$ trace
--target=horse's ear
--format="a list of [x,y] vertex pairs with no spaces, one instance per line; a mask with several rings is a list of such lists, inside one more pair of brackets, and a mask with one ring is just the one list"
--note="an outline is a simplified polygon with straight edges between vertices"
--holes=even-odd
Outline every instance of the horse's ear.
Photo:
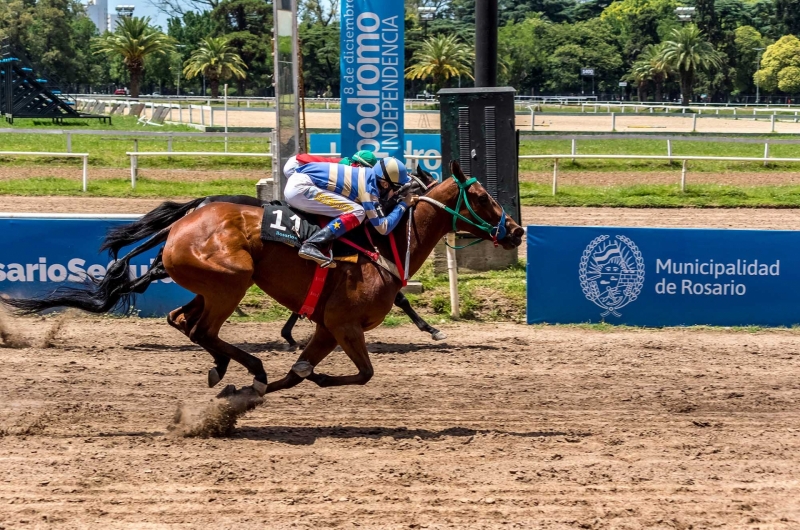
[[457,180],[464,183],[467,179],[460,167],[460,166],[456,160],[452,160],[450,164],[450,168],[451,174],[455,176]]

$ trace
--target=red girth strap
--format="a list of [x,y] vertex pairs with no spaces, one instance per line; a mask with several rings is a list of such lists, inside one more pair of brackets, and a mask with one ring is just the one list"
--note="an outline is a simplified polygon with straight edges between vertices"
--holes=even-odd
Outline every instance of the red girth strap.
[[299,315],[305,317],[310,317],[314,312],[322,292],[329,269],[326,267],[324,268],[317,266],[314,277],[310,285],[307,295],[299,312]]
[[376,252],[370,251],[358,245],[345,237],[340,237],[339,241],[348,245],[360,252],[364,254],[370,259],[375,262],[379,260],[379,254]]
[[407,281],[405,278],[405,274],[402,261],[401,262],[395,239],[393,231],[389,233],[389,238],[394,259],[403,286],[407,286]]

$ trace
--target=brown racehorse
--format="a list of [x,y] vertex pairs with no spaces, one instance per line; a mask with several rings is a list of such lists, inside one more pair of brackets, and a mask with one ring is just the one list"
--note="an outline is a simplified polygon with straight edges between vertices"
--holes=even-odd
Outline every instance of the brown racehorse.
[[[295,364],[285,377],[269,384],[261,361],[256,357],[220,339],[219,330],[254,283],[279,303],[297,313],[301,307],[316,269],[316,263],[299,258],[296,249],[282,243],[262,242],[260,235],[263,212],[262,208],[219,202],[188,213],[181,211],[175,222],[162,219],[148,229],[140,224],[137,229],[142,238],[154,234],[150,239],[116,262],[97,285],[89,289],[62,288],[43,299],[3,301],[23,312],[33,313],[54,307],[75,307],[98,313],[107,312],[143,290],[156,278],[149,273],[132,280],[129,273],[129,259],[166,241],[163,251],[163,263],[167,273],[178,284],[197,295],[193,300],[168,314],[168,322],[213,356],[216,366],[209,373],[209,385],[214,386],[224,375],[230,358],[239,362],[254,376],[253,386],[236,390],[231,384],[220,396],[242,395],[258,399],[266,393],[293,387],[306,378],[323,387],[368,383],[373,372],[363,333],[380,325],[390,310],[402,281],[370,262],[341,263],[329,273],[319,302],[310,318],[316,325],[315,332]],[[407,216],[395,229],[403,235],[411,222],[410,275],[418,270],[440,240],[455,228],[511,249],[520,246],[524,232],[474,178],[467,179],[456,162],[451,163],[452,177],[431,188],[421,197],[411,216]],[[339,344],[358,369],[355,375],[331,376],[312,371]],[[375,238],[382,255],[392,256],[386,238]],[[397,237],[400,256],[406,253],[406,237]]]

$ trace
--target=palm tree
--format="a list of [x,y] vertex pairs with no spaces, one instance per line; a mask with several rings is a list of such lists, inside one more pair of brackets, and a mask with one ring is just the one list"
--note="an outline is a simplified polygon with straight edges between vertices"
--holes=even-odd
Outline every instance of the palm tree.
[[204,75],[210,86],[212,98],[218,98],[220,81],[224,81],[232,76],[242,79],[246,76],[245,71],[247,67],[241,58],[228,43],[228,37],[209,37],[201,40],[198,48],[192,52],[191,56],[184,64],[183,72],[188,80],[198,75]]
[[638,57],[631,70],[631,79],[639,83],[639,98],[642,102],[644,87],[648,81],[652,81],[655,87],[655,94],[654,98],[657,102],[662,100],[662,90],[663,84],[671,71],[669,66],[661,61],[661,56],[663,52],[664,43],[657,45],[647,45]]
[[130,78],[130,95],[135,98],[139,96],[140,83],[144,69],[144,62],[147,55],[158,54],[163,55],[174,50],[174,41],[162,32],[150,26],[151,19],[147,17],[120,17],[115,33],[107,33],[94,39],[92,43],[95,54],[120,55],[129,72]]
[[647,83],[652,80],[649,63],[638,59],[633,65],[630,74],[629,79],[636,83],[639,103],[645,101],[646,97],[646,91]]
[[432,78],[436,88],[442,88],[448,79],[453,77],[464,76],[472,79],[472,64],[474,55],[469,46],[459,41],[457,36],[453,35],[433,36],[423,42],[421,46],[412,56],[413,65],[407,68],[405,77],[409,79],[419,79]]
[[682,100],[682,105],[688,105],[691,100],[693,84],[697,71],[720,67],[722,63],[720,56],[710,43],[704,39],[703,33],[694,24],[678,29],[673,29],[671,33],[671,39],[664,42],[658,62],[663,66],[668,67],[678,72],[680,77]]

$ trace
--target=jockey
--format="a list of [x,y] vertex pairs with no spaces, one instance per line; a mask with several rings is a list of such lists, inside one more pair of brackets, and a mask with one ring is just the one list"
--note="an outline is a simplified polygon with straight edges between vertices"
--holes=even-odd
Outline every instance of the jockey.
[[373,168],[378,161],[373,152],[366,150],[360,150],[351,157],[346,157],[342,159],[313,155],[302,153],[292,157],[284,164],[284,174],[287,179],[294,173],[299,166],[314,162],[321,162],[336,163],[356,167],[366,167]]
[[310,163],[298,167],[288,179],[284,194],[289,205],[303,211],[335,218],[305,242],[298,253],[301,257],[314,261],[324,267],[332,265],[332,256],[324,255],[323,248],[348,231],[360,225],[366,217],[380,234],[388,234],[397,225],[407,208],[407,202],[402,199],[390,213],[384,214],[380,205],[382,200],[410,181],[404,163],[394,158],[382,158],[373,168],[355,167],[329,163]]

